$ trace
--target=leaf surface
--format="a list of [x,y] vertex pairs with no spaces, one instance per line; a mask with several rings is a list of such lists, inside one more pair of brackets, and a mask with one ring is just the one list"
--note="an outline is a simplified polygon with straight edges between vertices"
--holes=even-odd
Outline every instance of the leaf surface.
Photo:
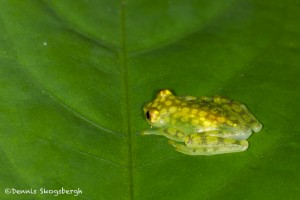
[[[300,3],[295,0],[281,1],[235,0],[223,1],[180,1],[138,0],[118,1],[103,0],[97,1],[72,0],[58,1],[11,1],[1,0],[0,5],[0,88],[2,96],[0,106],[0,156],[1,170],[0,175],[1,199],[52,199],[52,194],[40,194],[39,188],[54,189],[82,189],[83,195],[60,195],[57,199],[105,199],[144,200],[157,199],[161,200],[194,199],[295,199],[300,196],[299,159],[300,79]],[[178,153],[167,143],[167,139],[159,136],[140,136],[139,131],[149,128],[142,114],[142,108],[145,102],[152,100],[156,92],[163,88],[172,89],[178,95],[208,96],[217,94],[229,97],[244,103],[265,126],[260,133],[253,134],[249,139],[250,147],[246,152],[213,156],[187,156]],[[26,189],[38,189],[37,194],[5,194],[5,188]]]

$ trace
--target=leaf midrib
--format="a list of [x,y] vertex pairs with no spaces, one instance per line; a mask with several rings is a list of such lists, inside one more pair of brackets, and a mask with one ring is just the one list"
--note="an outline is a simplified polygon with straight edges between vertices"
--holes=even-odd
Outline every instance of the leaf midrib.
[[129,110],[130,104],[129,99],[130,93],[129,95],[128,78],[128,69],[127,56],[126,35],[126,30],[125,23],[126,25],[125,9],[125,5],[126,7],[125,1],[120,0],[120,5],[121,13],[120,17],[121,35],[121,50],[119,53],[119,55],[121,63],[121,75],[123,80],[122,81],[122,89],[123,109],[123,129],[127,137],[126,138],[127,147],[128,153],[127,151],[128,176],[128,180],[129,182],[128,187],[129,196],[128,194],[129,199],[133,200],[134,198],[133,170],[133,166],[132,153],[133,153],[132,146],[132,138],[130,122],[130,108]]

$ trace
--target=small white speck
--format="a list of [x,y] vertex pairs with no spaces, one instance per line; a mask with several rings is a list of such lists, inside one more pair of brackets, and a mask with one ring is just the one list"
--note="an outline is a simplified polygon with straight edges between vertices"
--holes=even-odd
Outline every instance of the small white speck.
[[3,51],[4,55],[6,52],[7,51]]
[[42,90],[43,93],[46,91]]
[[47,42],[44,42],[43,45],[46,46],[47,46]]

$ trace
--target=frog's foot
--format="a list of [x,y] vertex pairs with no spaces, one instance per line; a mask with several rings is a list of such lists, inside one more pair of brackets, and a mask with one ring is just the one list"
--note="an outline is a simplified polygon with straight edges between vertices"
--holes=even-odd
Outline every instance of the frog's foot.
[[150,133],[152,132],[148,130],[144,130],[140,132],[140,135],[149,135],[154,133]]
[[229,153],[245,151],[248,147],[248,141],[246,140],[236,140],[228,138],[224,138],[209,136],[201,136],[201,139],[197,138],[198,139],[193,139],[189,136],[186,137],[185,145],[170,140],[169,143],[175,147],[176,151],[189,155],[213,155],[218,154]]
[[175,147],[175,150],[181,153],[189,155],[212,155],[211,153],[207,153],[209,152],[205,149],[200,147],[196,148],[189,147],[183,144],[178,143],[172,140],[169,140],[169,144],[170,144]]
[[139,134],[144,135],[162,135],[163,134],[161,130],[160,129],[152,128],[147,130],[141,131],[141,133]]
[[250,125],[253,125],[251,127],[254,132],[258,132],[261,131],[262,127],[262,124],[257,121],[255,122],[254,122]]

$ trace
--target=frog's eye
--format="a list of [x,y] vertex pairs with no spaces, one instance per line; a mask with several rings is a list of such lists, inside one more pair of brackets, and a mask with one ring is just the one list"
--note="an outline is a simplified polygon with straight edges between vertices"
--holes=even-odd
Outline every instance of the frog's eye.
[[147,119],[150,123],[153,123],[157,121],[159,115],[159,111],[156,109],[152,109],[148,110],[145,114],[145,115]]
[[151,119],[150,112],[148,110],[146,113],[146,117],[149,121]]

